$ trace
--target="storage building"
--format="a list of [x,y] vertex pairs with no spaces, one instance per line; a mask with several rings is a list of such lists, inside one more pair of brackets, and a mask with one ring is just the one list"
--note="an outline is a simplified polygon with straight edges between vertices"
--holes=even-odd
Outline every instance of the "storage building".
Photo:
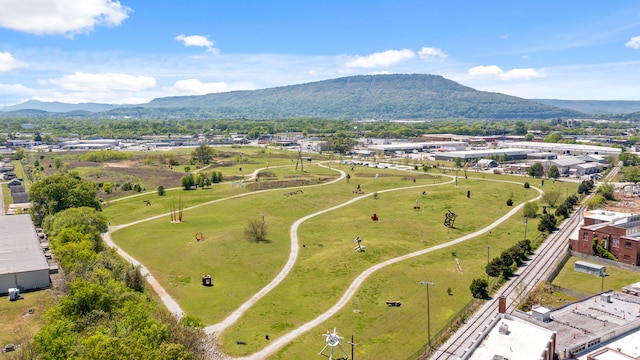
[[18,288],[21,292],[49,287],[50,283],[49,276],[49,267],[39,243],[39,239],[29,214],[22,215],[0,216],[0,294],[8,294],[10,288]]

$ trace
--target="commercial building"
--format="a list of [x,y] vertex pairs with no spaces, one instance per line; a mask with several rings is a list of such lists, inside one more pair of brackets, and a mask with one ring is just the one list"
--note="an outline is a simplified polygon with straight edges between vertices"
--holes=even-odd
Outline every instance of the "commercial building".
[[538,152],[551,152],[560,155],[598,155],[606,157],[607,156],[617,156],[621,154],[622,150],[618,148],[600,146],[575,144],[557,143],[533,142],[524,141],[522,142],[501,142],[497,144],[498,148],[511,148],[532,149]]
[[463,151],[441,152],[434,153],[434,160],[454,161],[458,158],[466,162],[473,160],[497,158],[509,160],[521,160],[526,159],[529,153],[534,153],[534,150],[504,148],[506,149],[491,149],[479,150]]
[[637,345],[640,326],[640,316],[638,312],[640,301],[637,297],[619,292],[605,291],[605,292],[576,301],[554,309],[536,306],[529,312],[516,311],[506,314],[506,297],[500,297],[498,313],[475,338],[472,345],[460,358],[464,360],[497,359],[533,359],[537,360],[566,359],[593,359],[601,360],[628,359],[624,357],[607,357],[621,354],[635,356],[629,359],[637,359],[640,351]]
[[637,266],[640,265],[640,214],[635,214],[598,210],[593,211],[584,211],[584,223],[579,229],[577,237],[573,236],[570,239],[570,248],[574,251],[590,255],[595,255],[593,251],[594,239],[598,238],[598,244],[615,256],[618,261],[624,263]]
[[18,288],[21,292],[49,287],[50,283],[49,272],[49,267],[42,249],[33,223],[29,215],[0,216],[0,294],[7,294],[9,288]]

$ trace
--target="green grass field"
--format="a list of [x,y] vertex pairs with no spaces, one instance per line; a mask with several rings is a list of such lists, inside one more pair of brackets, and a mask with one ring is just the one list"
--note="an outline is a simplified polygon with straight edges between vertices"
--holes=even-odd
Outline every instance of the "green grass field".
[[[640,273],[624,269],[611,266],[607,266],[606,271],[607,275],[604,280],[600,277],[574,271],[574,263],[582,259],[575,257],[571,257],[561,271],[552,282],[552,284],[567,288],[587,294],[595,294],[600,292],[603,287],[605,291],[611,289],[615,291],[621,291],[622,287],[629,285],[636,282],[640,281]],[[600,265],[607,265],[605,264],[590,260],[581,260]]]
[[43,290],[39,291],[22,293],[23,299],[15,301],[8,301],[7,295],[0,297],[0,346],[4,346],[7,344],[18,344],[27,343],[39,329],[42,325],[44,321],[43,317],[46,310],[55,304],[56,300],[51,290]]
[[[469,178],[459,177],[457,187],[437,171],[426,173],[372,168],[333,163],[332,168],[349,172],[352,178],[328,185],[292,188],[303,192],[291,196],[292,189],[275,189],[251,193],[247,186],[239,188],[226,183],[202,190],[174,190],[161,197],[154,193],[110,203],[104,210],[111,224],[121,224],[168,212],[172,203],[181,198],[185,207],[212,201],[208,204],[184,212],[182,224],[172,224],[168,215],[117,231],[112,235],[117,245],[142,262],[188,314],[198,316],[207,325],[217,323],[272,280],[280,271],[289,255],[291,224],[300,218],[359,197],[354,191],[359,184],[366,196],[347,205],[310,218],[298,228],[300,251],[294,268],[283,282],[248,311],[237,323],[220,335],[219,342],[230,355],[245,355],[259,350],[267,344],[265,333],[274,339],[313,319],[336,303],[356,276],[366,269],[385,260],[447,242],[485,227],[512,209],[505,204],[510,197],[516,206],[537,196],[536,189],[524,189],[522,183],[532,178],[469,173]],[[369,277],[348,306],[318,328],[305,334],[279,351],[273,358],[311,358],[324,346],[323,332],[336,326],[342,336],[356,335],[357,355],[370,359],[408,356],[426,343],[426,291],[419,281],[433,281],[437,285],[431,289],[431,334],[437,333],[471,298],[469,287],[472,279],[484,275],[488,245],[492,258],[524,237],[520,212],[493,230],[466,242],[385,267]],[[271,168],[275,161],[265,154],[263,160],[280,180],[305,177],[337,178],[338,172],[305,163],[306,175],[290,167]],[[254,243],[245,240],[244,231],[249,220],[262,218],[263,213],[270,231],[268,243]],[[548,181],[543,188],[574,194],[578,184]],[[454,230],[443,226],[444,214],[450,210],[458,215]],[[537,219],[531,219],[528,224],[527,239],[538,238]],[[202,287],[199,280],[204,273],[212,275],[214,287]],[[353,250],[355,236],[362,238],[367,251],[360,253]],[[401,308],[386,307],[385,300],[401,300]],[[200,242],[195,241],[196,232],[202,232],[206,238]],[[459,258],[463,272],[458,272],[454,258]],[[236,340],[246,341],[247,345],[237,346]],[[150,199],[152,206],[143,205],[144,199]],[[376,212],[379,222],[369,219]]]

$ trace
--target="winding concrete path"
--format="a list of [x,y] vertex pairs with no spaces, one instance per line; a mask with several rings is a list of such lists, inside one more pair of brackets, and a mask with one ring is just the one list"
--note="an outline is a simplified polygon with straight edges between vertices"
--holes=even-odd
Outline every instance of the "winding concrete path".
[[[358,289],[370,275],[387,266],[412,258],[445,248],[468,240],[485,233],[494,228],[514,215],[526,204],[522,203],[489,225],[480,230],[466,235],[448,242],[381,262],[365,270],[352,282],[338,302],[323,314],[274,340],[267,346],[260,351],[245,357],[236,358],[240,360],[259,360],[264,359],[289,343],[302,334],[318,326],[330,318],[343,308],[355,294]],[[291,229],[292,241],[292,249],[295,245],[297,253],[297,227],[303,222],[313,217],[318,215],[352,203],[372,194],[370,194],[352,200],[348,202],[304,217],[295,222]],[[222,331],[225,327],[217,325],[226,324],[227,319],[221,323],[207,328],[208,331]],[[425,187],[425,185],[384,190],[377,193],[381,193],[408,189]],[[539,192],[539,196],[529,201],[535,201],[541,198],[543,193],[538,187],[531,187]],[[486,180],[489,181],[498,181],[507,183],[522,184],[518,182],[497,180]],[[454,181],[437,184],[438,185],[451,184]]]
[[[115,249],[119,255],[135,266],[139,266],[141,274],[146,277],[149,284],[159,296],[163,303],[171,313],[179,319],[184,315],[184,312],[178,303],[172,298],[144,265],[116,245],[111,238],[111,234],[116,231],[124,228],[160,218],[170,216],[170,213],[165,213],[129,223],[115,226],[109,226],[108,231],[102,234],[103,239],[107,245]],[[264,288],[243,305],[244,306],[253,299],[254,301],[243,309],[240,314],[237,309],[233,314],[238,313],[237,317],[241,316],[247,309],[281,282],[290,270],[289,268],[283,275],[284,268],[276,279]],[[185,211],[208,205],[215,203],[271,191],[280,191],[285,189],[279,188],[277,189],[268,189],[235,195],[198,204],[184,209]],[[333,169],[341,173],[338,178],[326,183],[310,185],[295,188],[306,188],[322,186],[334,183],[340,181],[346,177],[346,173],[338,169]],[[260,171],[268,168],[261,168],[255,170],[247,180],[254,179]],[[292,165],[285,165],[281,166],[272,166],[269,168],[281,167],[289,167]],[[128,198],[140,196],[145,194],[138,194],[127,197]],[[233,323],[238,320],[236,317],[228,326]],[[322,164],[317,165],[329,168],[331,168]],[[287,265],[291,260],[291,256],[292,250]],[[227,319],[231,319],[230,315]],[[293,260],[295,263],[295,256]]]
[[[377,271],[387,266],[451,246],[468,240],[485,233],[497,226],[518,212],[524,206],[524,202],[516,207],[483,229],[442,244],[384,261],[365,270],[352,282],[338,302],[325,312],[314,319],[275,339],[259,352],[237,359],[246,360],[258,360],[266,358],[302,334],[316,327],[333,316],[345,306],[368,277]],[[207,334],[215,336],[237,322],[245,312],[282,282],[294,267],[299,251],[297,231],[300,225],[309,219],[351,204],[373,195],[367,194],[355,198],[343,203],[300,218],[291,226],[290,233],[291,248],[288,260],[278,275],[267,285],[255,294],[222,321],[218,323],[204,328]],[[141,272],[169,310],[180,319],[184,314],[180,306],[162,287],[144,265],[116,246],[110,237],[111,233],[123,228],[159,218],[168,216],[169,212],[130,223],[111,227],[103,236],[106,243],[110,246],[117,249],[118,254],[134,265],[139,266]],[[218,202],[269,191],[279,191],[284,189],[269,189],[248,193],[240,194],[199,204],[184,210],[188,210]],[[452,181],[435,184],[421,185],[382,190],[377,193],[382,193],[450,184],[454,182],[454,175],[444,175],[452,178]],[[335,180],[324,184],[309,185],[302,188],[322,186],[345,179],[346,173],[338,169],[334,169],[342,175]],[[495,181],[509,183],[522,184],[514,181],[478,179],[476,180]],[[539,188],[531,186],[540,193],[533,201],[540,199],[543,193]],[[261,169],[257,169],[251,176],[255,176]],[[318,165],[327,167],[324,163]]]

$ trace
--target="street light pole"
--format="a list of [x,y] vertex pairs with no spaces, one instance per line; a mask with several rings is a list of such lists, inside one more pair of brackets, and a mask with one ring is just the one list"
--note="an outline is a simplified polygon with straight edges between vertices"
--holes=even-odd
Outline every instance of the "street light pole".
[[604,284],[604,279],[606,275],[604,272],[601,276],[601,292],[603,292]]
[[[490,246],[486,246],[487,248],[487,268],[489,264],[490,252]],[[487,284],[488,286],[489,279],[489,275],[487,271],[487,269],[485,269],[485,272],[487,272]]]
[[526,242],[526,234],[528,219],[525,215],[525,217],[523,217],[524,230],[524,239]]
[[428,326],[428,345],[430,349],[431,347],[430,326],[430,308],[429,289],[429,285],[434,286],[435,284],[436,283],[425,281],[421,281],[420,283],[421,285],[425,285],[427,289],[427,306]]

